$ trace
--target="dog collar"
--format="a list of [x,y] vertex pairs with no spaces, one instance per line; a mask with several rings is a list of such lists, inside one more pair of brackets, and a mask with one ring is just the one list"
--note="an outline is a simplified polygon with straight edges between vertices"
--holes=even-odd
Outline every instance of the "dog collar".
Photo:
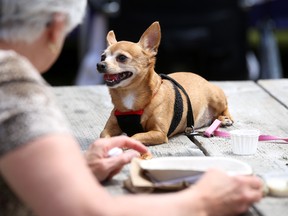
[[144,111],[144,109],[141,110],[131,111],[122,112],[118,110],[115,110],[114,114],[116,115],[114,116],[118,116],[123,115],[121,116],[126,115],[142,115]]

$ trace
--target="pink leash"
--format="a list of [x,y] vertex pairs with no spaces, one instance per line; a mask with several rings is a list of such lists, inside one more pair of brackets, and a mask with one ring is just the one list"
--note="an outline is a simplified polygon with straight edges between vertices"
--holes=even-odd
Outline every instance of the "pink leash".
[[[219,126],[221,125],[221,121],[217,119],[211,124],[211,126],[204,131],[203,135],[206,137],[216,136],[225,138],[229,138],[230,136],[229,132],[223,131],[218,130]],[[282,140],[286,142],[288,142],[288,138],[283,138],[275,136],[269,135],[260,135],[259,137],[259,141],[267,141],[278,140]]]

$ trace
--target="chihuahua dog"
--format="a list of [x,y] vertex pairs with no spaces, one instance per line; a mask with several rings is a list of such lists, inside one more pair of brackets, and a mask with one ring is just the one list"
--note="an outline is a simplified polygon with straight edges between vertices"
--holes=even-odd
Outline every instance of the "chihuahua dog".
[[101,132],[100,137],[107,137],[116,136],[124,133],[148,145],[167,143],[169,137],[187,131],[193,133],[194,129],[206,126],[212,123],[213,120],[219,119],[224,127],[232,125],[233,120],[228,110],[227,100],[223,91],[200,76],[190,72],[177,72],[161,76],[154,71],[155,61],[161,36],[160,26],[158,22],[154,22],[142,35],[138,43],[126,41],[121,41],[117,42],[114,32],[110,31],[107,35],[107,40],[108,46],[101,57],[101,61],[97,65],[97,70],[104,75],[104,80],[109,89],[114,107],[107,122],[103,131]]

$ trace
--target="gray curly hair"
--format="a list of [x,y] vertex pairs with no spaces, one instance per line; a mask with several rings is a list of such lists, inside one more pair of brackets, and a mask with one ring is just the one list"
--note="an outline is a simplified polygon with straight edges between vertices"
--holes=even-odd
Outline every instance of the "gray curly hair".
[[58,13],[65,14],[67,17],[67,23],[66,32],[68,33],[81,22],[84,15],[87,2],[87,0],[0,0],[0,40],[11,41],[20,41],[33,42],[37,38],[38,38],[47,25],[52,19],[53,14]]

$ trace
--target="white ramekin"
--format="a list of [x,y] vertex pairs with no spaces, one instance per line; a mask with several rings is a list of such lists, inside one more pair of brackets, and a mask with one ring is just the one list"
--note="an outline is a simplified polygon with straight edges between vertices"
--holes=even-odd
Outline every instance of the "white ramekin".
[[241,155],[251,155],[257,153],[258,141],[260,133],[259,130],[253,129],[238,129],[240,130],[236,130],[230,131],[232,146],[232,151],[234,154]]

